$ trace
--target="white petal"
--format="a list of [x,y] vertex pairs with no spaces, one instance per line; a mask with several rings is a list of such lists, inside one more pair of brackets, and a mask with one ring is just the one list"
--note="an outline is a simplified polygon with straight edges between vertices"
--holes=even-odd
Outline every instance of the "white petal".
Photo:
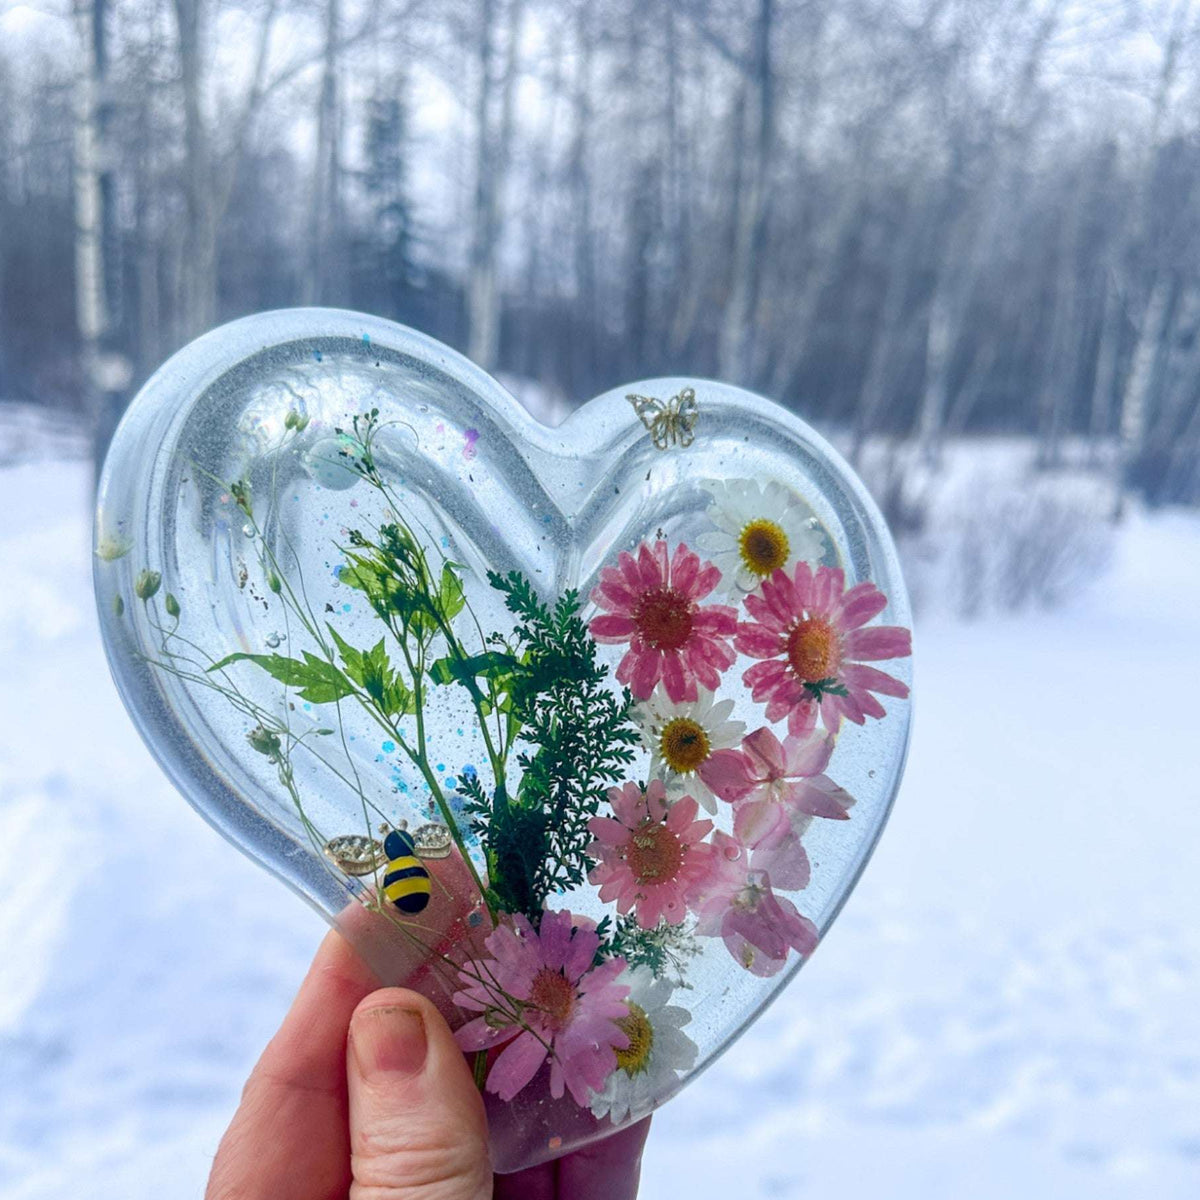
[[695,776],[691,780],[690,793],[700,807],[712,816],[717,814],[717,802],[715,796],[699,776]]

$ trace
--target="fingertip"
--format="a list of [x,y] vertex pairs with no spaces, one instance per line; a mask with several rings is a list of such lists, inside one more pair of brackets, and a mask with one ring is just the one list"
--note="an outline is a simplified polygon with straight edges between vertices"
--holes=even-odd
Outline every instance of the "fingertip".
[[481,1097],[448,1025],[432,1003],[418,993],[402,988],[383,988],[362,999],[351,1018],[346,1062],[350,1107],[350,1133],[355,1181],[362,1187],[379,1189],[409,1187],[416,1195],[418,1184],[437,1184],[448,1197],[491,1195],[486,1122]]

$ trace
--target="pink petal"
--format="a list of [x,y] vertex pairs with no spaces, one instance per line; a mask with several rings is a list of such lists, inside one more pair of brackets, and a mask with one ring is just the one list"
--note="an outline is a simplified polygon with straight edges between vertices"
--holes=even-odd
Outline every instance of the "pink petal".
[[618,564],[621,576],[629,589],[636,595],[643,589],[641,575],[637,562],[633,555],[623,551],[618,555]]
[[[599,586],[592,591],[592,599],[604,608],[628,614],[633,607],[637,598],[636,594],[621,581],[619,576],[614,577],[602,578]],[[604,572],[607,577],[610,572]]]
[[679,834],[696,819],[698,806],[694,798],[685,795],[674,804],[665,814],[666,818],[665,824],[671,832]]
[[663,670],[663,656],[661,651],[647,648],[641,651],[629,681],[630,690],[637,699],[648,699],[662,676]]
[[763,582],[762,587],[763,598],[772,616],[780,629],[785,628],[793,623],[800,614],[803,607],[799,591],[785,571],[781,569],[776,571],[770,579]]
[[668,548],[666,541],[661,539],[656,541],[653,550],[653,554],[657,565],[658,577],[660,581],[660,586],[668,586],[670,576],[670,564]]
[[732,637],[738,629],[737,612],[733,607],[721,605],[708,605],[697,610],[693,617],[692,630],[716,637]]
[[751,760],[755,776],[760,779],[779,779],[785,774],[786,762],[784,747],[769,728],[763,727],[744,737],[742,747]]
[[782,617],[775,612],[763,597],[756,594],[750,594],[745,597],[744,602],[746,609],[755,620],[767,628],[780,635],[792,619],[790,614]]
[[778,660],[771,660],[757,663],[746,670],[743,675],[743,682],[748,686],[756,689],[761,688],[772,688],[784,683],[789,682],[792,678],[785,663]]
[[809,605],[811,611],[820,615],[827,615],[841,597],[844,590],[844,573],[841,568],[820,567],[814,578],[812,595]]
[[665,818],[669,810],[669,803],[662,780],[652,780],[647,787],[644,795],[640,800],[635,820],[638,824],[645,816],[654,821],[659,821]]
[[706,563],[700,570],[691,588],[691,598],[697,600],[701,599],[711,593],[721,580],[721,572],[713,563]]
[[628,641],[635,631],[636,625],[631,617],[620,615],[601,615],[592,619],[588,627],[590,635],[598,642],[613,643]]
[[877,615],[887,606],[887,597],[871,583],[864,582],[850,589],[843,597],[839,624],[842,630],[847,631],[860,627]]
[[664,583],[663,573],[660,569],[658,560],[655,554],[647,544],[643,543],[638,549],[637,562],[641,588],[645,590],[652,590],[662,587]]
[[[630,988],[626,985],[615,982],[626,968],[626,961],[619,956],[607,960],[588,972],[580,979],[579,988],[581,994],[589,995],[606,988],[614,1001],[620,1002],[628,995]],[[615,1011],[618,1017],[626,1015],[625,1011],[618,1002]],[[625,1036],[618,1031],[614,1031],[612,1036],[615,1040]]]
[[746,846],[753,847],[782,838],[790,829],[786,813],[781,805],[772,800],[747,800],[737,803],[735,811],[734,834]]
[[794,587],[794,602],[793,609],[798,615],[800,611],[811,607],[813,590],[813,573],[808,563],[802,560],[796,566],[792,582]]
[[615,847],[623,845],[629,838],[629,829],[618,821],[607,817],[593,817],[588,822],[588,828],[595,839],[603,845]]
[[670,585],[678,591],[693,599],[692,588],[699,573],[700,565],[699,557],[688,549],[682,541],[677,546],[671,561],[670,570]]
[[767,847],[755,850],[752,861],[754,870],[762,870],[767,873],[773,885],[789,890],[800,890],[807,887],[811,878],[811,868],[808,856],[799,838],[792,835],[790,833]]
[[742,751],[731,749],[723,749],[714,752],[700,768],[698,774],[711,791],[722,800],[731,802],[750,794],[759,784],[752,774],[750,761]]
[[894,696],[902,699],[908,697],[909,691],[908,685],[877,669],[863,664],[852,663],[845,666],[842,673],[846,682],[857,688],[869,690],[881,694]]
[[546,1058],[546,1049],[541,1040],[528,1029],[515,1039],[496,1059],[487,1076],[486,1089],[495,1094],[503,1101],[509,1101],[531,1081]]
[[[694,701],[698,696],[695,679],[690,670],[686,670],[683,659],[677,651],[663,654],[661,675],[664,687],[668,696],[672,702]],[[635,688],[633,693],[644,699]]]
[[[792,708],[788,714],[788,731],[791,736],[807,736],[815,728],[818,716],[818,705],[810,698],[803,700]],[[831,731],[836,732],[836,726],[832,726]],[[770,708],[768,708],[768,717],[770,720]]]
[[506,1040],[519,1032],[519,1027],[510,1026],[498,1029],[487,1016],[480,1016],[468,1022],[455,1031],[454,1037],[459,1048],[465,1052],[488,1049]]
[[778,633],[759,625],[743,622],[738,625],[734,642],[736,649],[741,653],[756,658],[765,659],[774,657],[781,653],[781,638]]
[[784,748],[786,755],[786,769],[781,773],[789,777],[803,777],[819,775],[825,770],[831,758],[835,745],[835,739],[827,733],[819,734],[815,733],[803,738],[789,737]]
[[852,685],[849,689],[851,695],[864,715],[877,719],[886,717],[886,711],[881,703],[868,691]]
[[846,657],[855,660],[882,660],[909,656],[911,652],[911,632],[905,628],[894,626],[875,626],[853,630],[845,636],[844,645]]
[[563,966],[564,976],[573,982],[579,983],[588,973],[600,944],[600,938],[593,928],[578,928],[574,932],[569,944]]
[[836,797],[847,794],[824,776],[817,776],[815,781],[797,781],[789,785],[785,794],[788,801],[799,811],[812,816],[838,820],[844,820],[850,818],[846,808]]

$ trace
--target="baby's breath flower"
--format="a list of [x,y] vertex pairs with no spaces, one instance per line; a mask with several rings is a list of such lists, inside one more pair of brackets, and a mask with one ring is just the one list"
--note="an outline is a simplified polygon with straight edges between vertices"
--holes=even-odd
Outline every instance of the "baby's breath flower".
[[252,748],[272,761],[277,761],[281,753],[281,743],[278,735],[260,724],[255,726],[247,735],[247,739]]
[[149,601],[158,591],[161,584],[161,574],[157,571],[145,569],[137,576],[134,586],[135,596],[144,601]]

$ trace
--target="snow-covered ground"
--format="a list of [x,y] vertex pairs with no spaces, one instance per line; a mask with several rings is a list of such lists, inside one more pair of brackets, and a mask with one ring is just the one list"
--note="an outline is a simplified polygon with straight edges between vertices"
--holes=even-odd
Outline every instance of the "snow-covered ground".
[[[1200,517],[1168,514],[1130,518],[1119,532],[1109,573],[1090,592],[1059,612],[963,624],[935,615],[918,629],[916,732],[911,764],[892,823],[862,883],[811,964],[749,1035],[657,1117],[644,1168],[646,1200],[791,1197],[1070,1200],[1200,1195],[1200,812],[1194,695],[1200,657]],[[86,471],[81,463],[45,462],[1,468],[0,595],[0,1195],[7,1200],[165,1200],[197,1196],[247,1070],[280,1019],[324,927],[314,914],[212,834],[162,779],[123,713],[107,675],[90,605]]]

